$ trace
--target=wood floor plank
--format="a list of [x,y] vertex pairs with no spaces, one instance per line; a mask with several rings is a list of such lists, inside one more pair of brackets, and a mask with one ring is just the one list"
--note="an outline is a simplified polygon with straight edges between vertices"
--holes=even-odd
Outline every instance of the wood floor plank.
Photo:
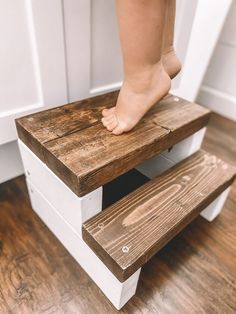
[[236,174],[236,168],[227,164],[215,156],[202,151],[200,151],[166,172],[150,181],[94,217],[83,225],[83,237],[86,242],[111,270],[120,281],[124,281],[145,263],[171,239],[189,223],[220,194],[229,186],[232,184]]
[[119,92],[114,92],[59,107],[18,119],[16,123],[19,137],[41,160],[65,182],[72,191],[78,195],[82,196],[133,168],[138,164],[150,158],[196,132],[207,124],[210,116],[209,111],[199,105],[190,103],[186,100],[169,95],[152,108],[132,131],[119,136],[115,136],[105,129],[100,121],[103,108],[114,106]]

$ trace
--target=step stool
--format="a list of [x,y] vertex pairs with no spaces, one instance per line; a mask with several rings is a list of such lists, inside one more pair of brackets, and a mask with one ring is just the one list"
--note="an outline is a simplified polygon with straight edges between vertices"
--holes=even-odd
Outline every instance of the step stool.
[[[68,250],[117,309],[121,309],[128,300],[135,294],[141,267],[181,230],[200,214],[210,222],[220,213],[236,174],[236,169],[214,156],[200,149],[210,115],[207,109],[170,94],[152,108],[132,131],[118,136],[112,134],[104,128],[101,122],[102,110],[115,105],[118,95],[116,91],[26,116],[16,120],[16,124],[19,137],[19,146],[24,166],[29,193],[33,209]],[[139,171],[151,180],[116,202],[102,211],[103,185],[135,167]]]

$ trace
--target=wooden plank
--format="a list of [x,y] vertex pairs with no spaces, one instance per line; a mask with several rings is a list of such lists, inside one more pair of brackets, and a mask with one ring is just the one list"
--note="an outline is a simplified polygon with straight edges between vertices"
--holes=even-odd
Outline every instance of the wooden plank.
[[227,164],[219,159],[215,156],[205,152],[199,151],[193,155],[172,168],[160,176],[155,178],[134,191],[93,218],[83,225],[83,238],[121,282],[123,281],[144,264],[171,239],[189,223],[233,182],[236,172],[236,168]]
[[17,131],[19,136],[25,143],[39,158],[44,159],[41,150],[44,143],[45,143],[83,129],[90,126],[95,123],[102,117],[101,112],[104,108],[108,108],[114,106],[118,95],[117,91],[75,102],[26,116],[16,120]]
[[60,179],[64,181],[72,191],[78,195],[82,196],[95,189],[157,154],[196,132],[208,123],[210,112],[199,105],[190,103],[185,100],[169,95],[160,102],[154,105],[141,121],[132,131],[119,136],[115,136],[105,129],[100,121],[102,108],[114,106],[117,98],[118,91],[110,93],[35,114],[17,120],[17,126],[19,137]]

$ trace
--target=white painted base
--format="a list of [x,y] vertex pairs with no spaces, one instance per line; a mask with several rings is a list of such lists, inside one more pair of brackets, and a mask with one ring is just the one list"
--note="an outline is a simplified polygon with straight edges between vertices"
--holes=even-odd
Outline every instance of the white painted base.
[[21,140],[18,141],[26,176],[40,191],[49,202],[64,218],[74,229],[76,233],[81,234],[81,227],[84,222],[95,215],[102,210],[102,187],[101,187],[82,197],[79,197],[75,194],[43,163]]
[[87,245],[78,234],[76,234],[69,224],[65,220],[32,183],[27,178],[27,183],[33,209],[62,243],[70,253],[93,280],[117,309],[121,309],[124,305],[135,293],[140,272],[140,269],[133,274],[129,279],[122,283],[116,278],[113,274]]
[[170,151],[167,150],[157,156],[154,157],[137,166],[136,169],[151,179],[167,170],[174,165],[188,157],[200,149],[206,130],[206,126],[191,136],[185,139],[172,147]]
[[17,146],[17,142],[13,141],[2,145],[0,145],[0,183],[2,183],[23,174],[23,166],[21,160],[19,151]]
[[204,210],[202,211],[200,215],[204,218],[210,222],[211,222],[219,215],[223,208],[226,200],[230,191],[230,187],[229,187],[218,197]]
[[87,245],[83,240],[81,236],[82,225],[86,220],[95,215],[102,210],[102,187],[101,187],[82,197],[77,196],[20,140],[18,142],[25,170],[32,207],[49,228],[63,244],[99,287],[116,308],[120,309],[135,293],[139,277],[140,269],[122,284],[100,260],[92,250]]

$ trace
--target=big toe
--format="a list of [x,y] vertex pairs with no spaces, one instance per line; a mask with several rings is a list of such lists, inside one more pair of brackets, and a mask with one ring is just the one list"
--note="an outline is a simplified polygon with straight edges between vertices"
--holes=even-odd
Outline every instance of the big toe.
[[112,120],[112,121],[108,123],[106,127],[108,131],[112,131],[116,128],[118,123],[116,119]]
[[110,131],[111,131],[117,126],[118,122],[116,116],[113,114],[106,117],[103,117],[101,120],[104,126]]
[[123,133],[128,131],[129,130],[125,122],[119,121],[118,120],[117,126],[113,129],[112,133],[116,135],[119,135]]

